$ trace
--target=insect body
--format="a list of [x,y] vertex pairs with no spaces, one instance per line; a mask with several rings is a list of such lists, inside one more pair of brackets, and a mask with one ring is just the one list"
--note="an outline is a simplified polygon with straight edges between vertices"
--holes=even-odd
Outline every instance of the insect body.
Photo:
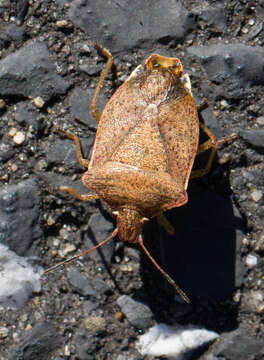
[[[140,65],[134,70],[126,81],[117,90],[106,105],[101,115],[96,108],[96,103],[103,81],[113,62],[111,54],[105,49],[99,48],[108,59],[106,67],[99,80],[91,106],[91,112],[98,122],[98,127],[92,154],[90,162],[82,157],[81,146],[79,138],[69,133],[64,133],[76,143],[78,161],[88,168],[82,179],[84,185],[93,192],[86,195],[81,195],[71,188],[60,185],[59,190],[67,192],[82,200],[88,200],[101,198],[110,206],[117,221],[117,227],[109,238],[100,243],[97,247],[114,237],[118,233],[119,239],[133,243],[138,242],[150,258],[183,297],[187,302],[188,299],[175,283],[158,265],[144,246],[141,233],[144,222],[153,217],[157,216],[170,233],[174,231],[161,214],[167,210],[181,206],[187,202],[187,187],[196,153],[212,148],[213,154],[220,143],[229,140],[229,138],[217,142],[215,138],[208,129],[204,128],[210,139],[198,151],[199,133],[199,122],[197,110],[192,94],[188,75],[184,74],[182,65],[179,59],[164,57],[154,53],[145,61],[144,66]],[[209,170],[212,160],[212,154],[206,169],[201,170],[193,176],[198,176]]]
[[[83,184],[97,194],[111,206],[117,218],[118,233],[121,240],[132,242],[137,242],[144,221],[174,207],[183,205],[187,200],[186,188],[194,159],[197,152],[199,133],[199,122],[196,107],[189,89],[185,88],[185,83],[182,79],[183,71],[179,59],[165,58],[155,54],[146,60],[144,67],[140,65],[115,93],[106,105],[100,118],[94,146],[88,170],[83,177]],[[156,66],[152,67],[155,59]],[[165,64],[160,66],[161,60]]]

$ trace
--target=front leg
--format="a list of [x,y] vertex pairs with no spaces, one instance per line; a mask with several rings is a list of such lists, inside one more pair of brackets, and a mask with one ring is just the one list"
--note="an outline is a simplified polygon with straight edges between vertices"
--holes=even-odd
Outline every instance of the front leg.
[[66,192],[78,199],[78,200],[87,201],[99,199],[99,196],[95,193],[81,194],[77,192],[74,188],[66,186],[54,186],[56,187],[51,187],[49,188],[49,192],[54,193],[59,191]]

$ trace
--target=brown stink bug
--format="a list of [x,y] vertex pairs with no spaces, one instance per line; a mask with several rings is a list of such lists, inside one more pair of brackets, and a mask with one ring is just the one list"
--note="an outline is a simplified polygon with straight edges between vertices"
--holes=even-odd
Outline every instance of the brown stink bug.
[[[119,238],[130,243],[138,243],[154,264],[187,302],[188,298],[184,293],[155,261],[144,246],[141,233],[144,222],[156,216],[169,232],[173,234],[173,229],[162,213],[167,210],[184,205],[187,201],[187,188],[192,169],[193,163],[197,153],[210,149],[212,150],[206,168],[194,171],[192,176],[196,177],[208,172],[211,166],[214,154],[219,144],[230,140],[233,136],[217,141],[213,134],[201,123],[200,126],[210,139],[198,147],[199,140],[199,122],[197,110],[192,94],[188,75],[184,74],[183,67],[179,59],[166,57],[155,54],[151,55],[145,62],[143,66],[139,65],[116,91],[100,114],[96,107],[98,96],[103,82],[113,63],[113,58],[109,51],[96,45],[98,49],[107,59],[107,64],[99,79],[91,105],[91,113],[98,122],[98,126],[92,154],[90,161],[83,158],[81,148],[80,139],[75,135],[64,132],[64,134],[75,142],[78,161],[87,169],[82,179],[84,185],[93,192],[84,195],[77,193],[72,187],[60,186],[58,190],[67,192],[81,200],[103,199],[111,208],[117,222],[117,226],[110,237],[91,249],[66,261],[66,263],[93,250],[104,244],[118,234]],[[46,273],[60,265],[47,269]]]

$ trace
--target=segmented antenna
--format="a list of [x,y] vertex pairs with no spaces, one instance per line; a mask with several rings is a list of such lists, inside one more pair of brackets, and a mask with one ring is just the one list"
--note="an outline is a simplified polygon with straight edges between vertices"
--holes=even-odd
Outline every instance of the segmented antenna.
[[142,235],[140,235],[138,240],[141,247],[145,253],[154,265],[161,273],[166,279],[176,290],[186,303],[190,303],[190,300],[183,290],[178,286],[175,282],[159,265],[150,254],[149,252],[144,245]]
[[83,256],[87,255],[95,250],[99,248],[108,242],[115,237],[118,233],[118,229],[116,228],[108,238],[91,248],[83,252],[82,253],[72,257],[58,264],[51,267],[44,271],[44,274],[46,274],[66,264],[70,263],[79,258]]

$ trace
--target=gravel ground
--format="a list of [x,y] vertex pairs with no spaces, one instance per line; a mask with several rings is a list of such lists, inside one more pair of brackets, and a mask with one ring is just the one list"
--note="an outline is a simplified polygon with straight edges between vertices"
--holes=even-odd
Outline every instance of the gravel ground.
[[[0,243],[6,246],[0,253],[0,359],[90,360],[97,359],[130,360],[167,358],[142,353],[136,345],[138,339],[154,324],[193,326],[219,334],[215,342],[207,340],[184,350],[181,355],[166,356],[171,359],[234,360],[264,359],[264,257],[264,156],[264,6],[262,0],[201,1],[197,0],[113,1],[71,0],[16,1],[0,0]],[[77,162],[74,143],[57,132],[56,127],[68,130],[80,136],[85,156],[89,158],[94,140],[96,123],[89,113],[89,104],[105,60],[97,52],[93,44],[95,40],[110,50],[115,57],[115,66],[105,81],[99,104],[100,109],[136,66],[153,53],[180,58],[191,79],[193,92],[198,105],[205,97],[210,106],[201,113],[202,121],[220,138],[236,132],[240,138],[219,148],[211,173],[201,178],[189,181],[189,204],[166,213],[177,234],[171,238],[153,219],[144,230],[144,241],[157,261],[164,266],[191,299],[191,305],[185,304],[137,247],[130,247],[117,239],[89,256],[43,276],[42,271],[107,238],[115,226],[108,207],[101,201],[81,202],[68,195],[49,191],[51,186],[69,185],[84,193],[88,191],[80,184],[84,168]]]

